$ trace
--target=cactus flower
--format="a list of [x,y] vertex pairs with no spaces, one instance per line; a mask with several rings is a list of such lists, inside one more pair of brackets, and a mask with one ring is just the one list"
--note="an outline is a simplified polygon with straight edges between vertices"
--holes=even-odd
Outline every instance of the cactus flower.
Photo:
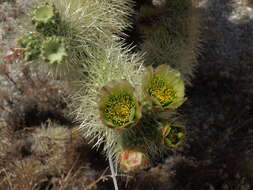
[[45,60],[52,64],[57,63],[61,63],[63,60],[67,55],[66,48],[65,49],[65,44],[61,38],[57,37],[49,37],[48,39],[43,42],[42,47],[42,55]]
[[121,81],[111,81],[108,85],[103,87],[100,94],[99,109],[102,122],[107,126],[114,129],[123,129],[128,128],[136,124],[140,118],[141,116],[141,107],[137,99],[134,95],[134,90],[130,83],[128,81],[124,80],[119,80]]
[[128,148],[121,152],[119,156],[119,162],[121,170],[125,171],[126,172],[131,172],[147,168],[149,165],[149,161],[147,157],[143,152],[136,149],[132,149]]
[[147,72],[143,80],[143,88],[144,94],[147,99],[151,101],[154,107],[166,110],[173,110],[183,104],[186,99],[184,96],[184,83],[181,77],[179,72],[171,68],[167,65],[161,65],[157,67],[155,72],[151,66],[147,67]]
[[24,35],[18,40],[18,45],[23,49],[22,54],[25,61],[30,61],[38,58],[41,52],[40,48],[41,48],[42,39],[40,35],[36,33],[32,32],[29,33]]
[[45,3],[40,4],[42,5],[37,6],[34,10],[32,14],[32,22],[34,25],[36,29],[36,31],[48,36],[56,35],[58,31],[58,29],[57,29],[61,21],[59,13],[53,4]]
[[185,134],[185,130],[183,126],[178,126],[174,124],[169,124],[161,128],[162,138],[162,142],[165,146],[165,147],[169,148],[173,148],[177,147],[182,144],[183,140],[184,142]]
[[35,22],[39,22],[46,23],[50,21],[50,19],[52,19],[55,15],[55,9],[53,5],[46,3],[40,6],[36,7],[34,11],[33,12],[33,21]]

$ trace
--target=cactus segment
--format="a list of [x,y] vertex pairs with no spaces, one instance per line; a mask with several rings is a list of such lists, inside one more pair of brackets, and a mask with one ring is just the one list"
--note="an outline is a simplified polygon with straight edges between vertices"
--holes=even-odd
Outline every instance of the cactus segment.
[[58,64],[62,62],[67,55],[66,46],[62,39],[58,37],[51,37],[49,38],[43,42],[42,47],[42,55],[43,59],[51,64],[57,63]]
[[111,128],[118,129],[123,129],[131,127],[137,123],[141,116],[141,108],[138,102],[136,97],[134,95],[134,90],[130,84],[125,80],[120,80],[122,81],[112,81],[108,86],[104,86],[101,91],[101,98],[99,102],[99,107],[101,119],[105,125]]
[[184,83],[180,76],[180,74],[178,71],[174,70],[167,65],[161,65],[157,67],[155,71],[154,71],[152,67],[148,67],[146,75],[144,76],[143,83],[143,87],[144,95],[148,98],[146,99],[150,100],[154,107],[160,109],[168,109],[173,110],[183,104],[186,99],[185,97],[184,99]]

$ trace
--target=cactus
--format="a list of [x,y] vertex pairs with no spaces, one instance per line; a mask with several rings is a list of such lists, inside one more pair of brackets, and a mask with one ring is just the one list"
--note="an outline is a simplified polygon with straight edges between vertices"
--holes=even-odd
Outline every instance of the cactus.
[[[75,79],[79,80],[84,77],[82,73],[86,72],[86,66],[82,63],[87,63],[89,58],[93,57],[93,52],[99,45],[112,40],[118,40],[119,38],[117,35],[122,33],[123,28],[130,27],[129,16],[132,12],[131,8],[133,4],[131,0],[119,1],[114,0],[110,1],[101,0],[95,1],[71,0],[61,1],[63,0],[50,0],[37,4],[31,14],[32,18],[31,23],[34,27],[34,32],[38,33],[43,36],[43,41],[47,40],[48,37],[57,36],[62,38],[68,48],[66,57],[52,64],[46,64],[40,60],[33,62],[37,68],[38,66],[44,70],[48,70],[49,73],[55,75],[65,76],[68,81]],[[47,63],[49,59],[45,59]]]
[[[45,4],[38,7],[33,14],[33,23],[40,26],[37,32],[44,36],[41,49],[42,55],[51,71],[66,75],[66,80],[73,84],[78,78],[79,87],[73,91],[72,101],[77,108],[73,113],[80,124],[78,131],[96,147],[102,146],[108,158],[112,155],[114,159],[120,163],[120,167],[125,171],[135,171],[146,167],[156,160],[168,150],[175,148],[184,142],[185,134],[183,124],[178,125],[178,118],[176,110],[185,102],[185,83],[189,84],[193,74],[196,31],[192,29],[192,10],[190,1],[186,0],[170,1],[156,1],[152,4],[148,3],[140,8],[139,17],[137,16],[138,26],[144,35],[144,40],[140,46],[141,51],[134,53],[131,48],[124,46],[118,36],[123,34],[123,30],[131,26],[129,15],[133,13],[131,0],[100,0],[96,1],[68,0],[50,0]],[[49,34],[44,32],[50,27]],[[151,27],[144,22],[151,23]],[[56,26],[52,26],[53,21]],[[75,80],[69,76],[74,76]]]
[[[116,42],[109,47],[102,47],[97,53],[95,57],[89,64],[89,71],[87,80],[83,85],[84,89],[75,94],[72,101],[78,103],[78,109],[75,114],[78,121],[82,122],[79,128],[80,132],[93,143],[97,147],[104,144],[104,151],[108,154],[113,154],[115,159],[118,160],[121,152],[128,148],[136,148],[141,151],[150,158],[151,164],[153,159],[167,151],[162,142],[162,135],[159,129],[161,120],[176,120],[172,111],[181,105],[184,101],[184,87],[182,79],[177,71],[171,70],[166,65],[160,67],[165,73],[165,80],[168,76],[168,84],[174,88],[175,92],[175,102],[171,103],[169,111],[165,113],[166,109],[156,110],[156,107],[150,106],[149,99],[145,95],[143,85],[146,80],[144,80],[147,72],[145,68],[142,64],[142,60],[140,55],[131,54],[123,48],[118,47]],[[138,108],[138,101],[142,105],[143,109]],[[165,96],[169,95],[170,91],[164,91]],[[93,95],[100,95],[100,99]],[[161,117],[162,113],[167,116]],[[117,105],[117,110],[114,109]],[[133,87],[135,91],[134,95]]]
[[[103,148],[108,157],[113,153],[115,160],[119,162],[122,170],[127,171],[135,171],[135,167],[131,168],[129,159],[125,162],[121,155],[130,154],[128,150],[133,150],[133,155],[142,155],[148,158],[150,164],[156,161],[162,155],[166,154],[167,150],[176,148],[181,145],[186,136],[183,124],[179,123],[176,109],[182,105],[186,99],[184,96],[185,83],[189,84],[193,69],[193,65],[191,61],[194,59],[193,53],[193,49],[184,49],[185,44],[188,39],[189,28],[185,29],[185,25],[189,26],[188,23],[182,23],[178,21],[193,12],[189,11],[191,5],[182,0],[181,4],[175,4],[167,2],[159,7],[152,7],[150,14],[148,8],[145,14],[149,17],[160,18],[151,27],[151,32],[145,26],[143,31],[147,32],[140,50],[145,54],[139,53],[135,54],[127,48],[123,48],[122,44],[117,42],[107,41],[105,45],[98,47],[94,50],[93,59],[89,59],[88,70],[88,76],[83,85],[83,89],[74,95],[73,100],[79,104],[78,108],[75,113],[77,120],[82,123],[79,128],[80,132],[94,144],[94,147],[98,147],[103,144]],[[126,80],[134,89],[136,93],[136,99],[141,102],[142,107],[140,117],[129,127],[125,127],[130,120],[130,103],[122,101],[116,105],[122,105],[120,109],[128,108],[119,113],[113,112],[114,115],[124,115],[124,122],[115,124],[108,128],[108,122],[105,122],[105,115],[101,113],[99,98],[94,97],[94,94],[99,94],[106,86],[114,81],[120,82],[122,79]],[[174,31],[169,31],[166,24],[168,19],[174,22],[168,13],[172,10],[178,14],[175,23],[178,28]],[[179,53],[192,52],[189,59],[184,62],[179,61]],[[171,125],[165,124],[166,128],[161,129],[161,123],[172,123]],[[145,65],[151,65],[158,68],[149,67],[145,73]],[[140,164],[140,169],[147,166]],[[170,55],[166,52],[168,50],[172,51]],[[148,43],[152,47],[146,48]],[[120,91],[121,87],[114,88]],[[105,102],[102,107],[105,111]],[[125,126],[123,131],[120,126]],[[119,127],[122,130],[114,130]],[[186,12],[181,11],[186,8]],[[132,113],[137,113],[136,110]]]
[[[78,109],[75,111],[76,119],[82,122],[79,128],[80,133],[81,133],[93,143],[97,146],[104,144],[104,150],[108,155],[111,151],[116,157],[116,147],[118,140],[120,130],[115,130],[107,127],[107,121],[101,120],[101,107],[103,108],[102,104],[106,105],[103,99],[102,101],[97,97],[107,85],[111,85],[112,81],[117,81],[116,83],[121,84],[123,79],[127,81],[123,83],[125,86],[120,85],[120,87],[116,86],[110,90],[113,91],[119,89],[120,93],[124,92],[128,92],[128,97],[131,97],[131,114],[123,118],[126,122],[120,127],[130,126],[138,121],[140,116],[140,110],[137,100],[141,96],[140,92],[142,76],[144,69],[141,65],[140,55],[129,55],[126,50],[114,43],[109,46],[105,43],[104,47],[98,48],[95,53],[95,59],[91,59],[88,65],[89,71],[86,81],[82,85],[82,89],[73,95],[73,102],[78,103]],[[131,89],[130,84],[135,90],[136,93],[133,97],[133,89]],[[121,103],[129,103],[120,98]],[[139,69],[135,70],[137,66]],[[121,89],[127,89],[122,91]],[[114,124],[113,126],[119,126]]]

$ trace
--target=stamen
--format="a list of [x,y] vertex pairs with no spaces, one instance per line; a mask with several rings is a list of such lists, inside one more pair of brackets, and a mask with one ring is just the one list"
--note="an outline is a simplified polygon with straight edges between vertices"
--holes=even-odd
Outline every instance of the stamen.
[[121,126],[129,122],[130,115],[131,113],[131,109],[135,106],[134,103],[133,98],[128,94],[118,94],[120,95],[115,95],[109,98],[108,102],[105,105],[105,117],[106,119],[111,121],[113,124]]
[[151,86],[148,91],[150,95],[156,98],[162,105],[163,106],[165,106],[169,104],[173,101],[175,97],[175,93],[174,89],[161,78],[156,76],[155,76],[151,82]]

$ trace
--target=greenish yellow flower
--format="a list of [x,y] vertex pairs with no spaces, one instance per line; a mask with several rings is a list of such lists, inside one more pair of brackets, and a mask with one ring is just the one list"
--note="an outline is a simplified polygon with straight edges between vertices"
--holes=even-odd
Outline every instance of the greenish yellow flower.
[[174,148],[179,146],[180,145],[181,145],[185,138],[185,131],[184,127],[179,125],[173,124],[168,124],[161,128],[162,138],[162,143],[166,146],[164,147],[170,148]]
[[38,58],[41,52],[40,47],[41,49],[42,38],[39,34],[32,32],[29,33],[24,35],[18,40],[18,45],[23,49],[22,54],[25,61],[30,61]]
[[134,90],[130,83],[128,81],[124,80],[119,80],[121,81],[113,81],[108,84],[108,85],[103,87],[100,94],[101,95],[99,103],[99,107],[100,115],[102,122],[107,126],[114,129],[123,129],[128,128],[136,124],[140,118],[141,116],[141,107],[137,99],[134,95]]
[[143,80],[143,85],[144,95],[151,101],[155,108],[170,109],[175,109],[181,105],[183,104],[186,99],[184,96],[184,83],[181,77],[179,72],[171,68],[167,65],[161,65],[157,67],[155,72],[151,66],[147,68],[147,72]]
[[42,43],[42,57],[47,61],[52,64],[57,63],[61,63],[66,56],[67,56],[67,52],[65,46],[65,44],[61,38],[57,37],[53,36],[55,37],[50,37]]
[[119,158],[120,169],[126,172],[132,172],[147,168],[148,166],[149,168],[149,160],[146,154],[145,154],[141,151],[133,148],[129,148],[127,149],[126,149],[120,153]]
[[61,22],[60,15],[53,4],[47,3],[42,3],[33,10],[32,15],[32,22],[35,27],[36,31],[45,35],[48,36],[56,35],[58,31],[59,25]]
[[38,22],[46,23],[50,21],[50,19],[52,19],[55,15],[55,7],[53,5],[46,3],[44,4],[43,4],[35,8],[33,12],[33,21]]

